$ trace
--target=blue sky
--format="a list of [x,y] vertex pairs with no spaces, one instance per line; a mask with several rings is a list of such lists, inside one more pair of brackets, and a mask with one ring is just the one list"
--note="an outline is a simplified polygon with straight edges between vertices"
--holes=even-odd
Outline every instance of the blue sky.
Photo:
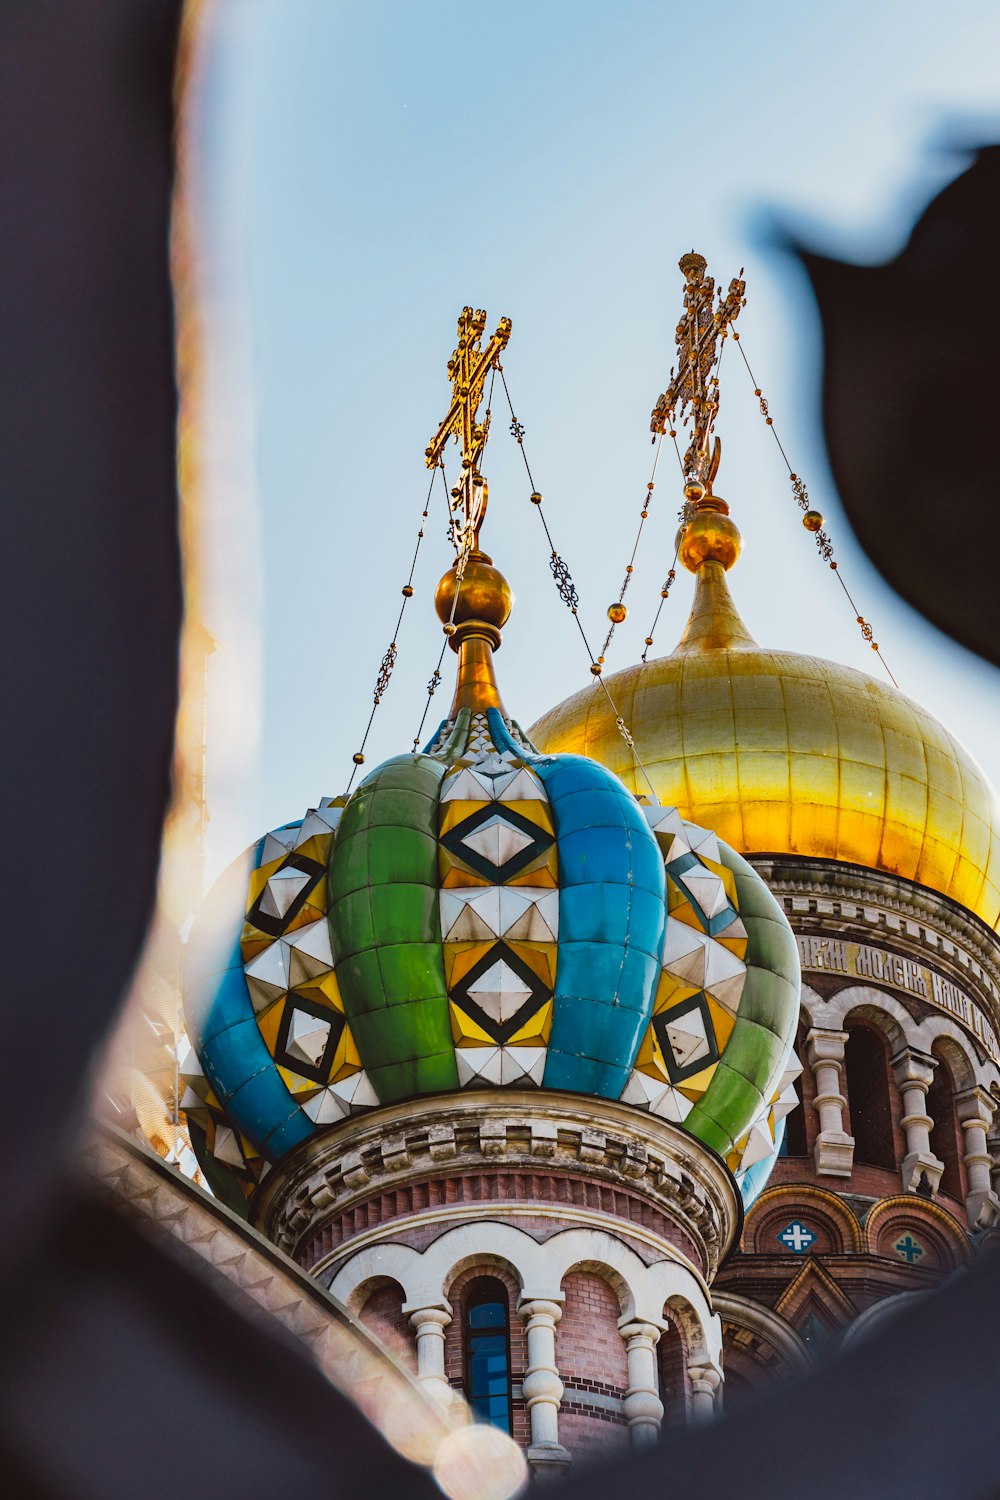
[[[774,248],[774,225],[790,226],[822,248],[863,261],[894,255],[920,207],[956,169],[955,141],[1000,138],[1000,15],[994,3],[725,4],[512,0],[502,6],[290,0],[217,0],[208,35],[198,133],[198,192],[208,398],[204,438],[209,562],[217,598],[207,612],[223,649],[213,661],[209,707],[210,875],[259,832],[344,789],[371,704],[372,685],[391,635],[428,482],[422,454],[448,404],[445,368],[463,303],[514,320],[505,367],[553,534],[581,592],[583,621],[596,640],[626,564],[651,460],[648,412],[668,378],[681,295],[677,256],[694,245],[722,284],[745,265],[749,300],[739,328],[791,459],[829,523],[844,575],[903,689],[942,718],[1000,782],[999,674],[944,639],[888,590],[854,544],[826,469],[818,425],[819,334],[808,291],[796,265]],[[757,640],[879,671],[832,576],[818,561],[732,345],[722,371],[722,466],[717,482],[744,534],[744,556],[730,581]],[[523,724],[591,680],[577,633],[553,589],[537,514],[499,399],[485,465],[492,495],[485,543],[519,596],[498,662],[506,703]],[[431,594],[450,559],[439,495],[427,531],[393,677],[368,744],[368,764],[410,747],[441,641]],[[609,670],[636,660],[671,556],[680,491],[675,459],[664,451],[654,504]],[[692,581],[682,577],[660,621],[656,650],[671,650],[686,618]]]

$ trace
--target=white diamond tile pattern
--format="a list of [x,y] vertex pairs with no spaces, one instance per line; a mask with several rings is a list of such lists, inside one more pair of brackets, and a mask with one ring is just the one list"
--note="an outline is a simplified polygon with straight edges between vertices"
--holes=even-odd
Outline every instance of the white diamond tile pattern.
[[468,992],[470,998],[495,1022],[503,1024],[510,1020],[532,995],[532,990],[520,976],[502,959],[497,959],[485,973],[470,986]]
[[298,895],[309,885],[312,876],[293,867],[277,870],[268,880],[261,897],[260,904],[261,911],[275,918],[284,918]]
[[318,1066],[326,1049],[333,1024],[296,1007],[292,1009],[288,1024],[285,1050],[289,1055],[313,1067]]
[[712,1049],[706,1031],[704,1018],[700,1009],[693,1009],[685,1012],[676,1019],[666,1025],[665,1030],[677,1066],[682,1069],[702,1058],[710,1057]]

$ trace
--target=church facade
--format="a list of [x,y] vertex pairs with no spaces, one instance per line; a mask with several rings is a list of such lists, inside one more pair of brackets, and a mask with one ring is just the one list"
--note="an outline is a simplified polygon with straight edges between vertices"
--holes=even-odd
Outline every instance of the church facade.
[[697,579],[693,612],[676,650],[576,694],[525,733],[505,707],[492,663],[510,608],[510,588],[480,544],[484,506],[478,400],[510,325],[482,349],[482,323],[467,310],[460,324],[452,423],[468,460],[455,492],[456,562],[440,583],[436,607],[457,659],[454,704],[426,747],[378,766],[352,791],[261,837],[210,894],[189,942],[185,1003],[192,1046],[181,1104],[209,1187],[376,1336],[449,1420],[470,1415],[511,1435],[536,1473],[553,1472],[715,1415],[776,1378],[805,1371],[968,1264],[1000,1221],[994,1117],[1000,1094],[1000,808],[983,775],[945,728],[895,689],[827,661],[759,648],[738,616],[726,578],[739,556],[740,534],[713,486],[710,410],[690,449],[681,560]]

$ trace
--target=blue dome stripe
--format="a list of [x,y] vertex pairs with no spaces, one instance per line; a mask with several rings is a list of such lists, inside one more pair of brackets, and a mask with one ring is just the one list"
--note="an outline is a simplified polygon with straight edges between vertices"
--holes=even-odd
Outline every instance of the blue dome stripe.
[[606,769],[581,757],[563,756],[533,763],[549,797],[559,849],[560,929],[552,1028],[543,1085],[617,1099],[624,1086],[653,1007],[666,926],[665,876],[662,855],[637,803]]
[[298,1105],[284,1083],[265,1047],[268,1066],[247,1079],[230,1099],[226,1107],[227,1118],[271,1161],[276,1161],[284,1152],[316,1132],[317,1127]]
[[489,729],[496,747],[530,761],[549,798],[556,833],[559,864],[560,931],[552,1028],[542,1085],[616,1100],[624,1087],[653,1008],[667,923],[665,870],[660,849],[634,797],[610,771],[585,757],[570,755],[550,757],[532,754],[512,738],[498,710],[488,710]]

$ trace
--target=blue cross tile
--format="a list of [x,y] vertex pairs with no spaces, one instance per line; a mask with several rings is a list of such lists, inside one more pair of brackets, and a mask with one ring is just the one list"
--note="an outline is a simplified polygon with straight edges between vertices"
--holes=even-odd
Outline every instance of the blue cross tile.
[[775,1236],[787,1249],[796,1254],[804,1254],[816,1241],[818,1236],[798,1220],[794,1220]]
[[908,1232],[896,1241],[893,1247],[897,1254],[911,1265],[915,1264],[925,1253],[923,1246]]

